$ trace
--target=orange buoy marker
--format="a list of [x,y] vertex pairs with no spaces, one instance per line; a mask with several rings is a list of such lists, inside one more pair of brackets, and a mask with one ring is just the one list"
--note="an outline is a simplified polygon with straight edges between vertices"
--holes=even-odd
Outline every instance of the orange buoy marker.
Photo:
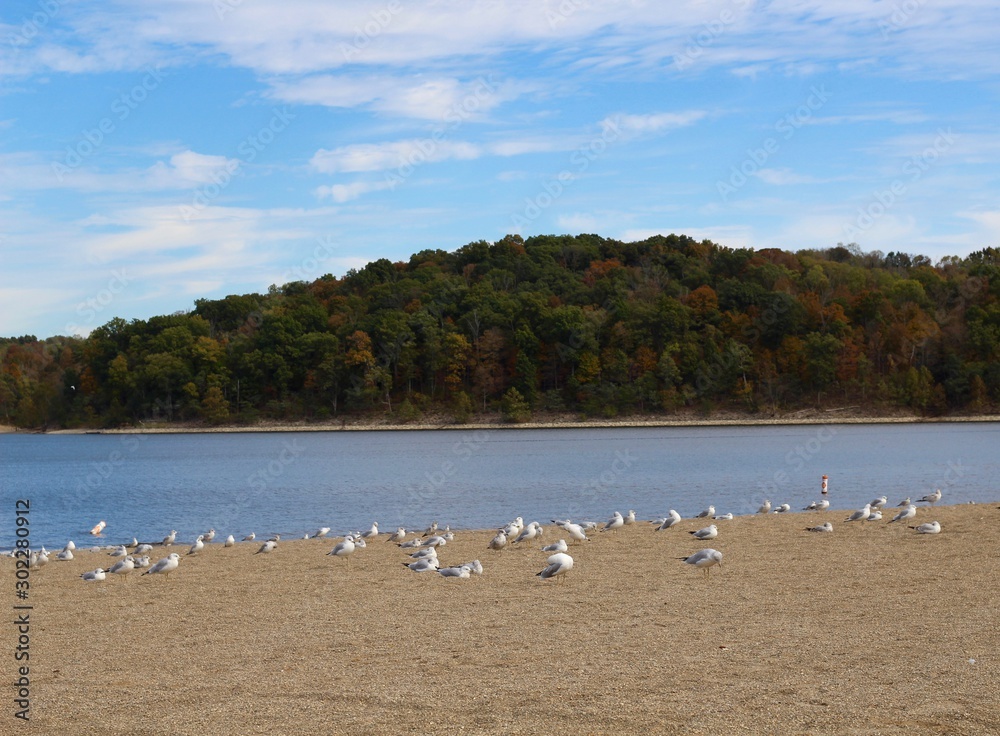
[[821,485],[821,493],[824,495],[828,494],[828,476],[823,474]]
[[90,530],[90,534],[96,536],[100,535],[106,526],[106,521],[102,520]]

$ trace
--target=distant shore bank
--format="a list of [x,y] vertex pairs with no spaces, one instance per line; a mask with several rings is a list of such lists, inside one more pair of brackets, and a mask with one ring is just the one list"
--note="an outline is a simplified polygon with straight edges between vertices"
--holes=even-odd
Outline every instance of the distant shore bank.
[[779,415],[766,416],[726,413],[710,416],[684,415],[662,416],[635,416],[617,419],[581,419],[572,416],[558,415],[539,416],[532,421],[520,423],[505,422],[498,416],[485,421],[481,419],[464,423],[454,423],[445,417],[402,423],[386,418],[358,418],[318,422],[286,422],[268,421],[247,425],[224,425],[212,426],[196,423],[143,423],[137,426],[106,429],[87,428],[48,430],[29,430],[0,425],[0,433],[95,434],[148,433],[154,434],[181,433],[323,432],[342,431],[417,431],[440,430],[565,429],[593,428],[598,429],[662,427],[760,426],[835,424],[919,424],[993,422],[1000,421],[1000,414],[929,417],[900,414],[868,414],[837,410],[806,410]]

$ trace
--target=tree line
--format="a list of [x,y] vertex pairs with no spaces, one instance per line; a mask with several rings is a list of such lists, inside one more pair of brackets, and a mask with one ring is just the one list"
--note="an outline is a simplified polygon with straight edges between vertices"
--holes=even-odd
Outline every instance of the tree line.
[[385,415],[406,423],[428,415],[462,423],[485,413],[521,422],[541,412],[593,417],[728,411],[769,414],[804,408],[854,406],[873,411],[904,409],[923,414],[991,412],[1000,402],[1000,248],[985,248],[965,258],[947,257],[934,265],[926,256],[862,251],[853,243],[820,250],[736,249],[676,234],[627,243],[596,235],[507,237],[493,243],[478,240],[453,251],[423,250],[403,263],[380,259],[345,274],[273,286],[265,293],[196,300],[192,311],[137,320],[112,319],[86,337],[0,338],[0,421],[25,428],[112,427],[152,422],[254,423],[263,420],[331,420]]

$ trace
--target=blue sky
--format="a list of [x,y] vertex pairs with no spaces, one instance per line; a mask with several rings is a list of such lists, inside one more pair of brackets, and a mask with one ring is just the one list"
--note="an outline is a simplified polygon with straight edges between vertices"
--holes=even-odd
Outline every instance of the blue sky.
[[654,2],[635,0],[309,2],[246,0],[13,1],[0,8],[0,335],[85,334],[114,317],[143,318],[192,308],[196,298],[267,290],[268,285],[344,272],[376,258],[404,259],[425,247],[452,250],[477,239],[496,240],[507,234],[592,233],[627,240],[678,232],[736,247],[820,248],[856,241],[862,249],[959,256],[1000,242],[1000,133],[997,129],[1000,10],[993,0],[826,0]]

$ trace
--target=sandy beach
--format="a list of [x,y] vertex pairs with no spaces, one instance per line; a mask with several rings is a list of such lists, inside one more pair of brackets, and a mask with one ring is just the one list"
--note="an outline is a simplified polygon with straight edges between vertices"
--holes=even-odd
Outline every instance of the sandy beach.
[[[537,578],[547,556],[538,545],[495,552],[485,550],[492,531],[463,531],[439,553],[444,565],[480,558],[486,574],[463,581],[403,569],[404,552],[381,538],[346,560],[326,556],[335,540],[283,540],[272,554],[255,554],[258,543],[211,544],[201,555],[183,558],[176,573],[87,583],[79,573],[111,562],[106,552],[79,551],[73,562],[54,561],[31,575],[31,727],[34,733],[183,734],[467,733],[472,734],[1000,734],[1000,508],[992,504],[920,509],[916,521],[940,520],[943,533],[923,536],[899,523],[843,523],[844,511],[743,517],[719,522],[719,538],[699,543],[687,533],[705,524],[693,518],[658,534],[643,521],[570,548],[576,564],[562,583]],[[708,577],[677,559],[709,545],[724,552],[724,563]],[[8,698],[0,733],[27,733]],[[2,559],[4,578],[13,598],[13,560]],[[832,521],[833,534],[807,533],[805,526]],[[13,657],[7,656],[4,679],[14,680]],[[17,637],[8,626],[6,645],[12,652]],[[544,541],[558,539],[557,528],[548,525]]]

